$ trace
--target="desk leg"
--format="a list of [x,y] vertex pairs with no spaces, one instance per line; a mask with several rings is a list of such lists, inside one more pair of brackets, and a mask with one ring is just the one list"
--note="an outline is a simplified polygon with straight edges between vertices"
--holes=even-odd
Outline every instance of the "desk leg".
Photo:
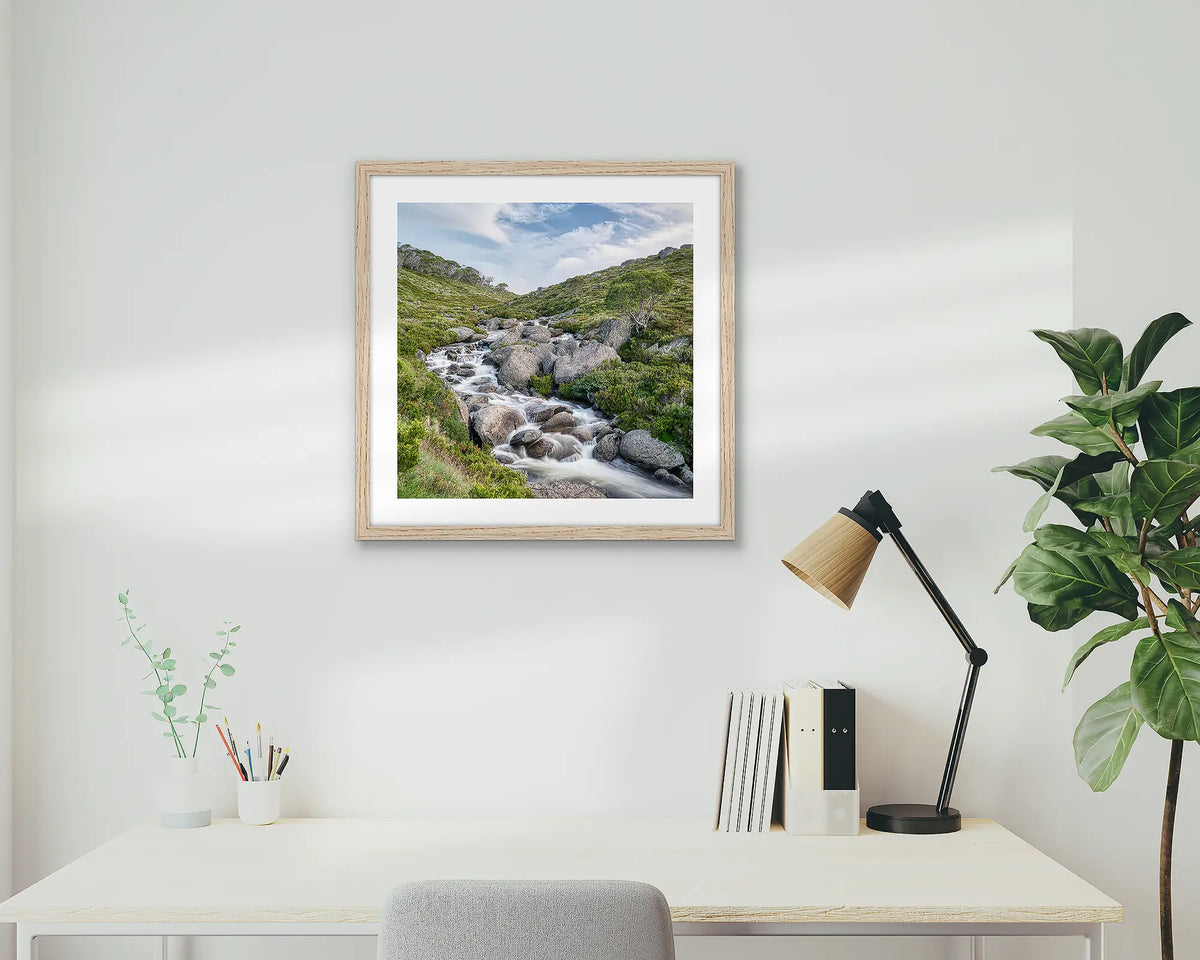
[[985,938],[982,936],[973,936],[971,939],[971,949],[970,954],[971,960],[985,960]]
[[18,923],[16,933],[16,960],[37,960],[37,944],[36,937],[27,924]]
[[165,935],[160,937],[152,937],[151,940],[153,945],[152,960],[167,960],[168,956],[168,939]]
[[1090,924],[1088,932],[1084,934],[1084,960],[1103,960],[1103,934],[1104,924],[1100,923]]

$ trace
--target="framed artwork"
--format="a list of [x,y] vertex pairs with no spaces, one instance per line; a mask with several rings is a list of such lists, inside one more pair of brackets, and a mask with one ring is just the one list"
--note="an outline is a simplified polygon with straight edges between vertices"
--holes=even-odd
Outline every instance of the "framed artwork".
[[360,539],[734,539],[733,302],[734,250],[733,164],[722,162],[364,162],[357,164],[356,536]]

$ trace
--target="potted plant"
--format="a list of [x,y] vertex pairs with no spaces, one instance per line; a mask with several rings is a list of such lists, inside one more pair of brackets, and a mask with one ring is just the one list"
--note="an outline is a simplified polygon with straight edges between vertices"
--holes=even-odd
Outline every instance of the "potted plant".
[[232,677],[235,673],[235,667],[227,661],[237,644],[233,637],[241,628],[227,619],[217,634],[219,647],[208,654],[211,664],[202,679],[198,707],[194,715],[180,713],[180,701],[188,692],[188,685],[178,682],[176,656],[170,646],[155,653],[152,641],[142,635],[148,624],[135,624],[137,618],[129,602],[130,590],[118,594],[125,634],[122,647],[134,643],[149,663],[150,673],[146,676],[155,680],[154,688],[142,692],[157,699],[159,705],[150,712],[153,719],[166,727],[162,735],[170,739],[174,753],[169,770],[159,784],[159,822],[165,827],[190,827],[207,826],[211,821],[211,810],[199,774],[196,758],[202,726],[208,721],[208,712],[221,709],[208,702],[209,693],[217,686],[217,675]]
[[[1035,336],[1049,344],[1073,373],[1081,393],[1064,398],[1068,412],[1032,430],[1076,448],[1073,456],[1042,456],[997,469],[1036,482],[1044,491],[1026,515],[1023,529],[1035,538],[1006,571],[1000,587],[1011,577],[1017,593],[1027,602],[1030,620],[1049,631],[1067,630],[1097,611],[1120,619],[1103,627],[1073,653],[1065,669],[1064,690],[1078,667],[1098,648],[1120,641],[1132,649],[1130,678],[1087,709],[1073,734],[1078,773],[1094,791],[1104,791],[1116,780],[1143,725],[1171,742],[1161,836],[1159,881],[1161,957],[1173,960],[1171,893],[1173,830],[1184,741],[1200,741],[1200,550],[1190,509],[1200,495],[1200,386],[1160,392],[1161,381],[1143,381],[1148,367],[1171,337],[1192,324],[1177,312],[1152,321],[1127,357],[1118,338],[1106,330],[1090,328],[1067,331],[1034,330]],[[1069,507],[1077,525],[1040,522],[1053,498]]]

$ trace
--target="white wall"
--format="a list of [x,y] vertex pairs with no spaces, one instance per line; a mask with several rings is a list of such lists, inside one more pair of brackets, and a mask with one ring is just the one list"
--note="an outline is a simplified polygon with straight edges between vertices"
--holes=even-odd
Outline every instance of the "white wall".
[[[13,14],[11,0],[0,0],[0,892],[6,895],[12,891],[12,802],[13,792],[12,769],[12,691],[13,687],[12,640],[13,612],[12,606],[13,490],[13,429],[14,425],[12,288],[13,240],[12,220],[13,102]],[[11,935],[11,931],[0,938],[0,956],[6,955]]]
[[[1071,641],[1030,627],[1016,598],[990,589],[1023,540],[1019,523],[1034,491],[987,469],[1046,448],[1026,435],[1070,384],[1030,326],[1068,327],[1086,302],[1132,327],[1166,309],[1191,307],[1183,254],[1173,284],[1147,250],[1162,242],[1196,243],[1161,193],[1149,228],[1124,190],[1141,157],[1129,143],[1112,158],[1074,148],[1143,104],[1096,95],[1079,74],[1119,83],[1102,41],[1122,38],[1122,25],[1081,23],[1070,5],[761,3],[468,4],[75,2],[16,0],[16,185],[16,882],[23,886],[150,813],[162,742],[148,721],[135,660],[118,645],[115,592],[128,585],[159,638],[198,651],[224,615],[245,623],[236,677],[219,702],[242,728],[260,717],[297,745],[286,806],[293,815],[514,814],[706,814],[715,772],[714,713],[724,688],[799,675],[842,676],[862,690],[864,800],[928,798],[936,788],[963,668],[954,643],[898,558],[883,551],[852,617],[818,601],[776,559],[836,507],[878,484],[902,512],[912,541],[993,660],[984,675],[955,799],[967,814],[997,818],[1128,905],[1130,922],[1112,936],[1116,956],[1150,955],[1163,746],[1147,738],[1110,794],[1093,798],[1073,772],[1070,735],[1079,713],[1118,671],[1116,655],[1062,697],[1057,681]],[[357,543],[352,539],[353,161],[380,158],[731,158],[738,163],[738,539],[735,544]],[[680,957],[961,956],[963,944],[686,944]],[[1142,92],[1168,90],[1184,127],[1193,89],[1147,73],[1135,77]],[[1187,799],[1200,779],[1186,759],[1178,848],[1196,847]],[[989,957],[1059,957],[1066,946],[998,944]],[[215,749],[204,758],[227,814],[233,794]],[[1200,889],[1200,865],[1180,856],[1179,902]],[[1148,141],[1173,119],[1164,107],[1136,121]],[[1173,158],[1169,180],[1198,199],[1187,162]],[[1181,953],[1200,940],[1194,917],[1179,917]],[[1147,25],[1145,42],[1189,31],[1164,21]],[[1141,272],[1127,285],[1114,276],[1118,262]]]

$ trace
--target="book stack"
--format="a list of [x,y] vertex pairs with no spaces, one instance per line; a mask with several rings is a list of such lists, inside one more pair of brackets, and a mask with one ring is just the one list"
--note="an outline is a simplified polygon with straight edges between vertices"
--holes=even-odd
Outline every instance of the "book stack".
[[716,831],[734,833],[767,833],[778,815],[788,832],[801,834],[858,833],[855,690],[843,683],[826,684],[811,682],[784,684],[782,693],[735,689],[726,695],[723,727],[721,780],[714,821]]
[[826,684],[810,682],[783,685],[785,701],[788,785],[794,790],[853,790],[857,788],[856,760],[855,691],[843,683]]
[[785,708],[784,694],[738,689],[727,694],[725,711],[723,763],[714,827],[718,832],[743,833],[769,832],[774,817]]
[[784,780],[782,791],[782,823],[788,833],[800,835],[851,835],[859,833],[859,794],[857,785],[855,690],[843,683],[824,684],[810,681],[806,683],[784,684],[785,714]]

